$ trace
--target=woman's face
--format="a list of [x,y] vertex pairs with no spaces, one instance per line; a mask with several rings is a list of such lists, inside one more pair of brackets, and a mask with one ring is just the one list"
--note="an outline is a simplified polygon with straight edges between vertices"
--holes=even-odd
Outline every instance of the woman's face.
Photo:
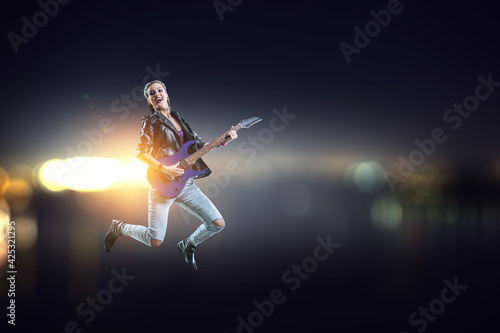
[[153,83],[148,89],[148,103],[152,105],[155,110],[167,109],[168,105],[167,100],[168,96],[165,90],[162,85],[158,83]]

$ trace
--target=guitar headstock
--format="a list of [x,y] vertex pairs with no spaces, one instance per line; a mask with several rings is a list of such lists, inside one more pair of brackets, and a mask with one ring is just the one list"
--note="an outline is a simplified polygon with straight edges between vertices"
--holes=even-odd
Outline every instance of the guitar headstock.
[[241,127],[242,128],[248,128],[257,123],[261,121],[262,119],[258,117],[253,117],[243,120],[240,121],[239,124]]

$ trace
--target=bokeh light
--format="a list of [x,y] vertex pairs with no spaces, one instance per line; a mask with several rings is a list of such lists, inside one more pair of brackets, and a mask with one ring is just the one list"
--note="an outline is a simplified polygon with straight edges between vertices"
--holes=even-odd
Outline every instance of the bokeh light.
[[49,191],[56,192],[64,190],[66,188],[63,184],[63,180],[58,173],[60,169],[64,171],[64,161],[59,159],[54,159],[46,162],[40,167],[39,172],[39,183],[43,186],[42,189],[46,189]]
[[27,179],[27,180],[31,178],[31,174],[33,170],[33,169],[30,165],[24,164],[20,163],[22,164],[17,164],[9,168],[8,173],[10,178],[20,178]]
[[403,211],[401,202],[397,198],[393,196],[384,195],[378,197],[373,200],[371,207],[371,218],[374,225],[378,228],[385,231],[390,231],[397,230],[400,226],[402,222]]
[[0,168],[0,195],[2,195],[7,191],[9,183],[9,177],[7,172],[1,167]]
[[17,216],[15,220],[16,226],[16,249],[26,250],[32,248],[36,243],[38,235],[38,228],[35,216],[27,215],[23,215],[21,216]]
[[6,200],[0,197],[0,267],[2,267],[6,264],[7,260],[7,238],[6,240],[7,232],[7,227],[10,221],[10,211],[9,206]]
[[404,182],[399,185],[399,190],[405,202],[417,206],[423,206],[432,198],[440,195],[442,191],[443,185],[447,179],[447,175],[435,166],[430,164],[425,164],[416,169],[414,173],[410,176]]
[[344,172],[344,181],[347,185],[356,189],[363,193],[375,193],[381,190],[385,184],[385,170],[378,162],[367,161],[369,162],[361,162],[353,163],[346,168]]
[[146,177],[147,165],[135,158],[131,160],[127,161],[116,159],[96,157],[77,157],[72,159],[64,160],[56,159],[50,160],[35,168],[38,172],[38,182],[43,190],[50,192],[58,192],[66,190],[83,191],[81,192],[101,191],[112,188],[127,187],[150,187]]
[[31,181],[23,178],[10,178],[9,185],[6,194],[7,199],[9,202],[11,210],[16,212],[20,212],[25,210],[30,204],[33,193],[33,189]]
[[117,160],[97,157],[77,157],[65,160],[51,160],[43,164],[39,172],[40,183],[46,188],[52,191],[60,191],[66,189],[70,189],[80,191],[92,191],[103,190],[107,188],[111,185],[120,177],[123,170],[122,165]]
[[368,193],[374,193],[379,191],[383,187],[385,182],[384,173],[384,169],[378,163],[374,162],[364,162],[366,163],[361,163],[355,168],[353,177],[354,179],[354,183],[361,192]]

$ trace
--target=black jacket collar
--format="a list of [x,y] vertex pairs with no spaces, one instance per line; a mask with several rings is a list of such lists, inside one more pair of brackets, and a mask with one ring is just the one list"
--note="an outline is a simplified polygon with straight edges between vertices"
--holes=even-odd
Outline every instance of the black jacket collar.
[[[170,114],[171,114],[171,116],[175,118],[180,124],[184,134],[184,141],[186,141],[194,139],[194,134],[193,134],[191,129],[184,120],[179,114],[178,112],[172,110]],[[176,129],[174,124],[162,113],[158,111],[155,111],[154,115],[155,114],[161,122],[174,132],[176,136],[180,139],[180,137]]]
[[[177,132],[173,123],[162,113],[158,111],[155,111],[154,115],[155,114],[163,124],[169,127],[175,132]],[[171,115],[173,116],[175,115],[176,117],[174,118],[178,119],[178,116],[176,112],[172,111],[171,110]]]

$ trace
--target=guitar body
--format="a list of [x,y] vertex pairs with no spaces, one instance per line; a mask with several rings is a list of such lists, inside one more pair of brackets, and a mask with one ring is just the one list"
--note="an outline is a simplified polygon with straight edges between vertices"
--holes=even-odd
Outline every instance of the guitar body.
[[[198,176],[204,173],[206,169],[198,171],[194,170],[191,163],[184,171],[183,175],[172,180],[168,180],[167,176],[150,167],[147,172],[147,178],[150,184],[163,196],[167,198],[173,198],[180,194],[185,186],[186,182],[191,178]],[[183,144],[183,146],[173,155],[158,159],[159,162],[167,166],[174,165],[190,156],[187,152],[189,147],[196,141],[190,140]]]

